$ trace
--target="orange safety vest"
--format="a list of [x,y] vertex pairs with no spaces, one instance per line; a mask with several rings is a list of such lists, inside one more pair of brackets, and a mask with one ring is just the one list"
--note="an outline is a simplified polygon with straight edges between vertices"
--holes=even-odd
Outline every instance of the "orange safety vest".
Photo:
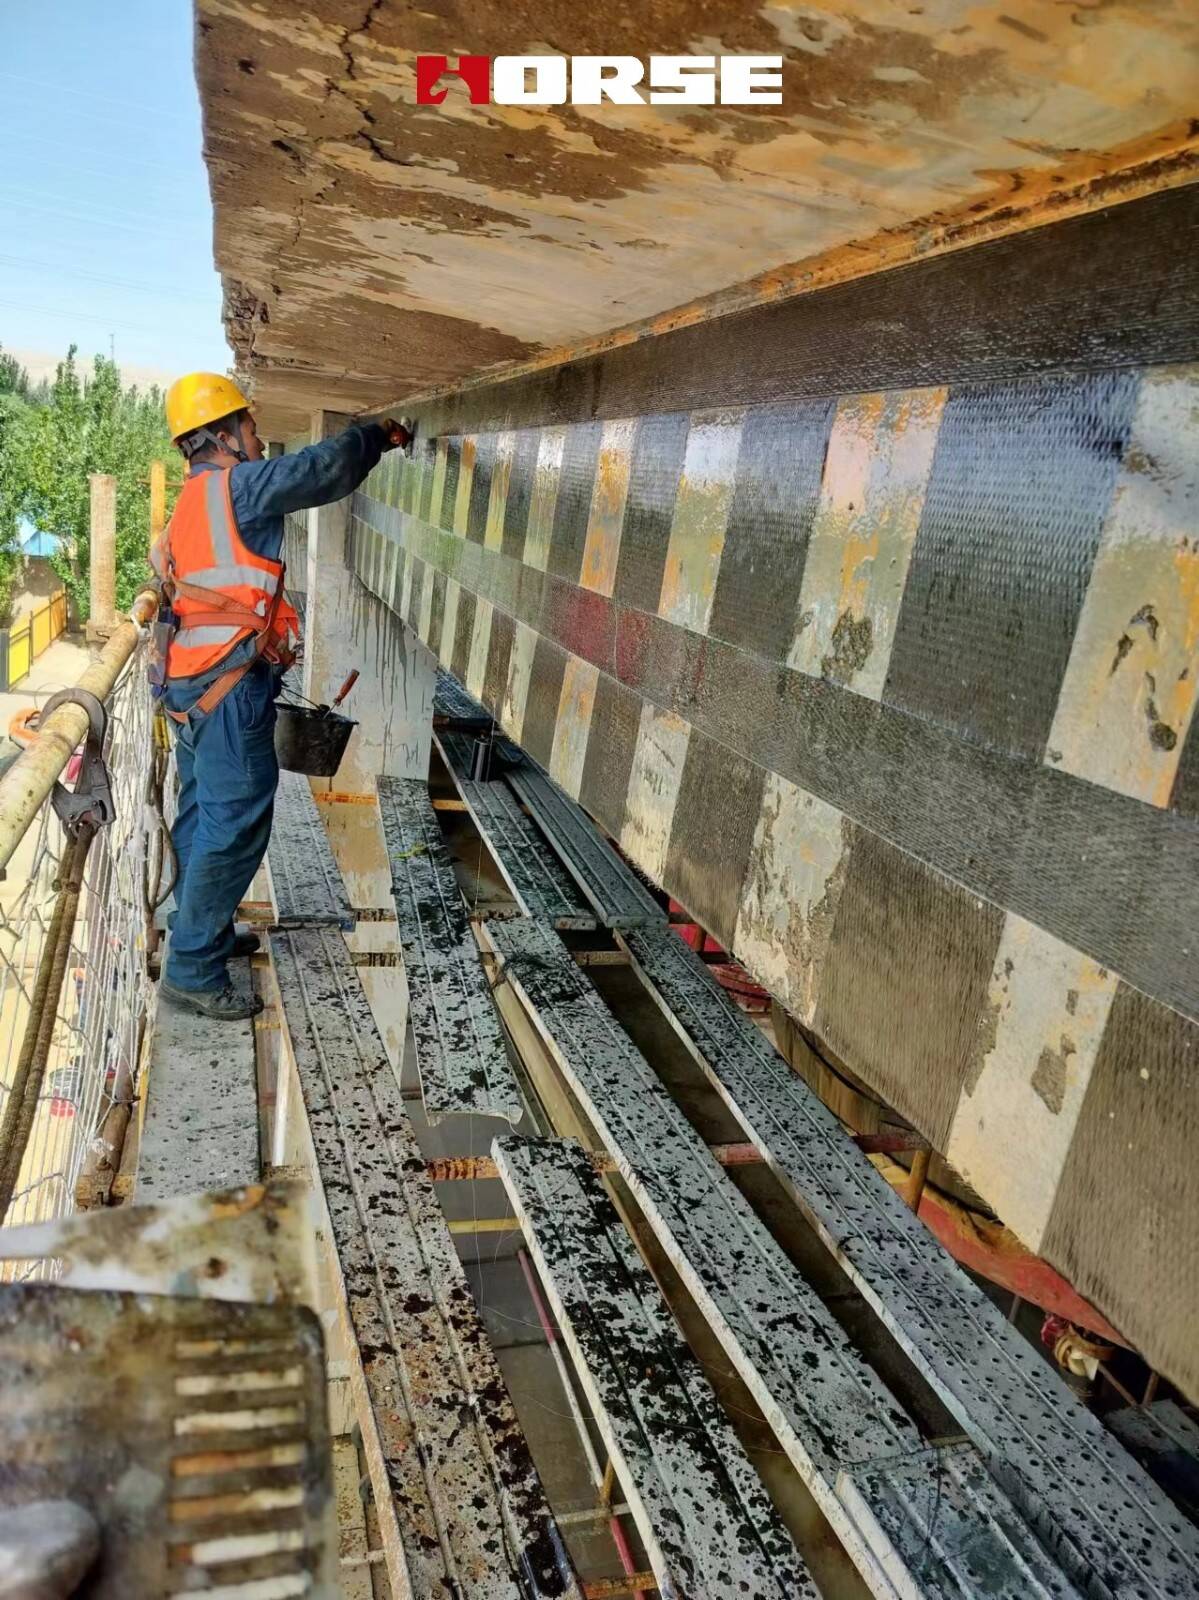
[[[251,659],[217,678],[192,709],[208,713],[260,658],[285,667],[296,659],[290,641],[299,635],[298,615],[284,597],[284,563],[257,555],[242,540],[232,505],[230,489],[231,469],[201,471],[187,478],[161,541],[152,549],[150,559],[179,620],[167,652],[167,677],[173,679],[194,677],[217,666],[244,640],[255,635],[258,645]],[[170,713],[175,721],[186,722],[188,713]]]

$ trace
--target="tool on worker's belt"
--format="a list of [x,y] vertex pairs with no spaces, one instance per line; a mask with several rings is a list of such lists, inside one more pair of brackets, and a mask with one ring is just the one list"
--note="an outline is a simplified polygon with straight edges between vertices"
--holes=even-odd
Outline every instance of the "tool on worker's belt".
[[179,617],[166,593],[162,591],[155,619],[150,630],[150,638],[146,654],[147,675],[153,697],[159,699],[165,694],[168,678],[167,662],[171,643],[179,626]]
[[279,702],[275,736],[276,755],[282,768],[309,776],[334,776],[340,764],[356,721],[338,714],[337,710],[358,679],[359,673],[356,668],[348,675],[331,704],[317,704],[291,690],[304,705],[288,700]]

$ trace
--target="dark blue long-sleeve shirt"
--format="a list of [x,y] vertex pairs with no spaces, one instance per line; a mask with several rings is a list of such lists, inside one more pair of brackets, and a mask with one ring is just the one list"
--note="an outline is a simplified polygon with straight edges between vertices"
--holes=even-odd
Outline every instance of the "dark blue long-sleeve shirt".
[[[232,506],[242,540],[256,554],[271,561],[280,559],[284,534],[284,519],[287,514],[333,503],[353,492],[378,462],[388,440],[384,429],[376,424],[354,425],[336,436],[276,458],[237,463],[231,470],[230,491]],[[255,645],[252,638],[242,642],[214,668],[190,678],[169,682],[164,700],[170,710],[188,710],[216,677],[251,657]],[[221,470],[211,463],[194,463],[192,473]]]

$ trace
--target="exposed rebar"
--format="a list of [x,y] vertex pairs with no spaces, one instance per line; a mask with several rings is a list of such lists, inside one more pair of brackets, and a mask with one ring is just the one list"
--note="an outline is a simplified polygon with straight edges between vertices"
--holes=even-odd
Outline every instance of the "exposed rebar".
[[84,822],[68,844],[63,857],[60,888],[40,958],[21,1047],[0,1125],[0,1222],[6,1216],[17,1185],[41,1092],[71,947],[87,855],[96,832],[95,824]]

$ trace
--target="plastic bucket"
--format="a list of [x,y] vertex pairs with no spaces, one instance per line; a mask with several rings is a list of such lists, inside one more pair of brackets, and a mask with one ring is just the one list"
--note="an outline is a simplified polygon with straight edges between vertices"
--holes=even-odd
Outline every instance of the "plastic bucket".
[[334,777],[344,755],[355,721],[332,711],[298,706],[286,702],[278,704],[275,734],[275,747],[280,766],[287,770],[311,776]]

